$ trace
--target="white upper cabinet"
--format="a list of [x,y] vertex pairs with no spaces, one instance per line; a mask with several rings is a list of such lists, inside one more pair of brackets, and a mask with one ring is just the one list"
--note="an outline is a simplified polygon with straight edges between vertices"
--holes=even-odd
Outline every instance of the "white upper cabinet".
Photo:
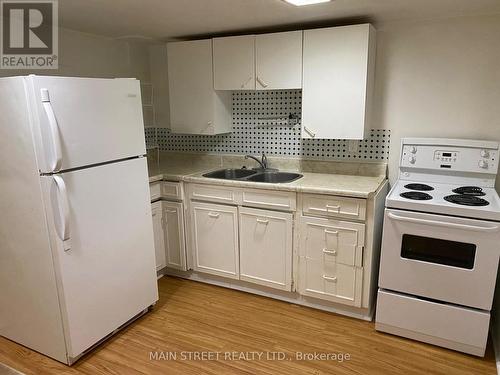
[[366,130],[370,127],[369,121],[375,62],[375,29],[368,24],[309,30],[304,31],[303,48],[303,81],[302,104],[302,138],[353,139],[363,139]]
[[212,50],[212,40],[192,41],[167,43],[167,50],[171,129],[172,133],[212,135],[231,132],[231,97],[230,93],[214,90],[213,81]]
[[213,39],[214,89],[219,90],[265,90],[288,89],[298,89],[302,87],[302,31],[278,33],[217,38]]
[[302,31],[287,32],[257,35],[255,40],[256,82],[256,90],[262,90],[291,89],[300,89],[302,86]]
[[255,57],[255,38],[252,34],[248,36],[239,36],[219,38],[213,38],[214,89],[216,90],[255,90],[255,69],[254,65]]

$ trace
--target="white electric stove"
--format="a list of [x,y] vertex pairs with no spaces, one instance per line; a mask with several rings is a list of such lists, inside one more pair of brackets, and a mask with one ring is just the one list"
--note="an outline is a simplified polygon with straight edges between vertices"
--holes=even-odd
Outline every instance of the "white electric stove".
[[483,356],[485,351],[500,252],[500,199],[494,188],[498,167],[499,147],[497,142],[447,139],[404,138],[402,142],[399,172],[399,178],[387,196],[383,234],[376,319],[376,329],[476,355]]

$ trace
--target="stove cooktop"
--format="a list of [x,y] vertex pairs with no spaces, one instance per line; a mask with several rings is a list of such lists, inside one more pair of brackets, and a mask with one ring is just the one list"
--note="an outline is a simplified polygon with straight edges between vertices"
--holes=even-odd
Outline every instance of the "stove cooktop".
[[437,183],[421,183],[399,180],[393,187],[386,200],[386,207],[403,209],[423,212],[490,220],[500,221],[500,199],[494,188],[483,188],[475,186],[467,186]]

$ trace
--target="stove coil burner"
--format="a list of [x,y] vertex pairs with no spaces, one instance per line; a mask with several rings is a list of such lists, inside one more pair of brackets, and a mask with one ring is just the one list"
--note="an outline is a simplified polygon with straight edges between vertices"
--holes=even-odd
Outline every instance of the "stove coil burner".
[[421,192],[417,191],[411,191],[409,192],[405,192],[400,194],[401,197],[413,200],[431,200],[432,198],[432,196],[426,193]]
[[462,195],[456,194],[458,195],[453,195],[445,196],[444,199],[449,202],[456,204],[468,206],[485,206],[489,205],[489,202],[484,199],[471,195]]
[[434,188],[428,185],[419,183],[411,183],[404,186],[407,189],[418,191],[430,191],[434,190]]
[[484,196],[485,194],[482,188],[474,186],[463,186],[452,190],[454,193],[463,195],[472,196]]

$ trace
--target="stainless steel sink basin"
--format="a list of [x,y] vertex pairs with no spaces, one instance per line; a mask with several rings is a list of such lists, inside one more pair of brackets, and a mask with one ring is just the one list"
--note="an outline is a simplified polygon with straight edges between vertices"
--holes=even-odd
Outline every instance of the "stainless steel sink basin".
[[215,171],[209,173],[203,174],[203,177],[222,179],[235,180],[242,179],[246,177],[251,176],[257,173],[257,171],[246,169],[223,169]]
[[273,183],[285,183],[294,181],[303,177],[303,175],[297,173],[283,172],[262,172],[264,173],[259,173],[249,177],[244,180],[256,182]]

